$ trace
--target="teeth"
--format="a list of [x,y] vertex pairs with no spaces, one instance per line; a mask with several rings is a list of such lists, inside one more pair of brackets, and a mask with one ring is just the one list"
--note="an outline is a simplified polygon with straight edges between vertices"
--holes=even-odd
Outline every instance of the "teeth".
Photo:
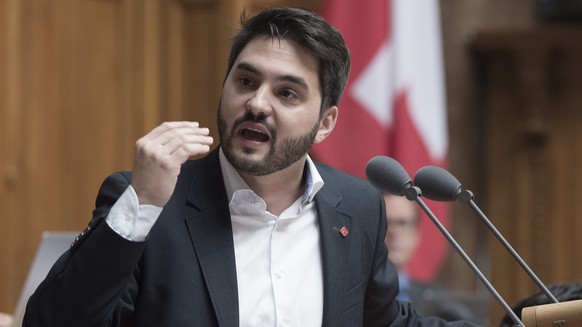
[[258,133],[264,134],[266,134],[262,132],[262,131],[250,128],[247,128],[250,130]]

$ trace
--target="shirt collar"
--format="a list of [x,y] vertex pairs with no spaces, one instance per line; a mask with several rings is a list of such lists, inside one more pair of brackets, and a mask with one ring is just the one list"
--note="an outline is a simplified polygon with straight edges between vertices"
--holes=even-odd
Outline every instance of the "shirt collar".
[[323,186],[324,182],[319,173],[314,163],[308,154],[307,156],[306,165],[306,173],[307,177],[306,182],[306,189],[302,197],[302,204],[306,202],[312,202],[314,197],[317,193]]
[[[236,170],[226,158],[221,147],[219,150],[219,158],[220,164],[228,199],[231,201],[235,192],[242,189],[250,189]],[[307,154],[306,166],[305,164],[306,172],[306,187],[301,199],[301,203],[311,202],[316,194],[323,186],[324,182],[311,158]]]

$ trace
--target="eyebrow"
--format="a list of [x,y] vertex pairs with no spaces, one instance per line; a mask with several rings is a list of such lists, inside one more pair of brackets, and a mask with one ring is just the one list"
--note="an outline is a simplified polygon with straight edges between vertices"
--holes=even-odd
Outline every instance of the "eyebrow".
[[[293,75],[284,75],[277,78],[277,80],[286,81],[293,83],[309,91],[309,87],[305,79],[299,76]],[[263,75],[255,66],[247,62],[241,61],[236,65],[236,69],[244,70],[259,76]]]

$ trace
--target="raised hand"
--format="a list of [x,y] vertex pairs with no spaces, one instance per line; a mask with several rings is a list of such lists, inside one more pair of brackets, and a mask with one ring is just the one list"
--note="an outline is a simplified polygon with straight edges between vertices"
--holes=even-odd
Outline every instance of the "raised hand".
[[162,207],[167,203],[174,190],[181,166],[188,158],[209,152],[213,139],[209,134],[209,128],[199,127],[198,122],[164,122],[136,142],[136,150],[131,184],[137,193],[140,204],[150,204]]

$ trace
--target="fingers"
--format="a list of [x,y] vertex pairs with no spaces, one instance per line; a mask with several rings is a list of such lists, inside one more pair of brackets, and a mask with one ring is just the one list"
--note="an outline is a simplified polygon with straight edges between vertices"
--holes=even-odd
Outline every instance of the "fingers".
[[172,122],[165,122],[155,128],[143,138],[150,139],[154,139],[161,135],[169,130],[180,128],[188,128],[195,129],[199,127],[199,122],[181,121],[176,121]]
[[137,151],[143,153],[162,157],[171,156],[178,160],[182,163],[190,157],[206,153],[210,150],[210,146],[213,142],[213,138],[209,134],[209,129],[200,127],[197,122],[167,122],[157,127],[137,142]]
[[180,135],[169,140],[163,145],[169,155],[178,156],[182,155],[188,157],[209,151],[210,147],[212,143],[212,137],[204,135]]

